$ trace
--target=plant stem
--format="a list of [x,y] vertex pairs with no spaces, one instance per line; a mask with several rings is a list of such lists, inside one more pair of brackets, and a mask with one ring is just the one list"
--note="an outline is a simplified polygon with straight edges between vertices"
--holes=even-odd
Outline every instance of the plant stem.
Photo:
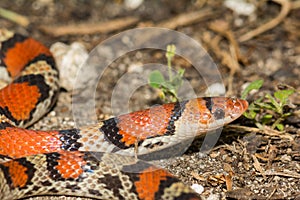
[[171,58],[168,58],[168,68],[169,76],[169,80],[171,83],[173,79],[172,74],[171,62]]

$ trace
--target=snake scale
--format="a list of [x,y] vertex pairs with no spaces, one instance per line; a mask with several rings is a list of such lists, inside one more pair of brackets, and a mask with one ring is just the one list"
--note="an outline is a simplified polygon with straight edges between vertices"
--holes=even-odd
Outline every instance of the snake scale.
[[0,78],[11,82],[0,90],[0,199],[16,199],[40,195],[67,195],[88,197],[98,199],[133,199],[152,200],[156,199],[181,200],[195,200],[201,198],[190,187],[181,182],[167,171],[135,158],[134,155],[146,155],[181,143],[185,140],[218,128],[236,119],[246,110],[248,105],[245,100],[223,97],[212,97],[198,98],[181,102],[165,104],[147,109],[126,114],[100,122],[96,125],[66,130],[50,131],[31,130],[26,128],[35,122],[51,109],[57,98],[59,87],[59,74],[49,49],[34,39],[6,30],[0,30],[0,57],[1,61],[0,72]]

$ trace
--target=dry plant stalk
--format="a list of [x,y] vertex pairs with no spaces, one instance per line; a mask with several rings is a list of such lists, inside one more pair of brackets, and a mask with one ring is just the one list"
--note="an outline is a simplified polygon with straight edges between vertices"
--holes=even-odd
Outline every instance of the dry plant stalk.
[[254,162],[253,165],[255,169],[259,172],[260,172],[264,179],[266,179],[266,176],[264,171],[255,155],[252,155],[252,158]]
[[73,24],[69,25],[51,26],[43,26],[39,27],[41,30],[45,32],[54,36],[70,35],[85,34],[106,33],[108,33],[114,31],[121,30],[129,26],[136,24],[139,20],[139,18],[135,17],[125,17],[127,18],[122,18],[110,20],[110,21],[95,23],[91,23]]
[[292,8],[291,3],[289,0],[273,0],[273,2],[275,2],[281,5],[281,10],[278,16],[268,22],[249,32],[239,37],[238,41],[240,42],[244,42],[253,38],[261,34],[262,33],[267,31],[275,27],[282,22],[285,17],[287,16],[291,9]]
[[228,79],[228,84],[227,95],[232,95],[233,93],[233,78],[236,73],[236,72],[240,71],[239,61],[240,61],[246,64],[248,62],[246,58],[241,54],[239,46],[232,31],[230,29],[229,25],[226,21],[220,20],[218,20],[210,24],[209,28],[218,33],[229,41],[229,53],[225,50],[221,50],[219,46],[219,42],[221,39],[220,37],[216,37],[213,41],[215,42],[208,42],[208,43],[214,51],[215,54],[221,59],[222,59],[222,63],[227,66],[230,70],[230,73]]
[[0,16],[4,18],[14,22],[22,26],[27,27],[30,23],[29,19],[28,18],[24,16],[9,10],[2,8],[0,8]]
[[156,25],[156,26],[166,28],[172,29],[176,29],[177,27],[190,25],[194,23],[198,22],[207,18],[208,17],[215,15],[216,15],[216,12],[211,11],[211,9],[202,9],[202,10],[186,13],[180,14],[170,19],[168,19],[157,24]]

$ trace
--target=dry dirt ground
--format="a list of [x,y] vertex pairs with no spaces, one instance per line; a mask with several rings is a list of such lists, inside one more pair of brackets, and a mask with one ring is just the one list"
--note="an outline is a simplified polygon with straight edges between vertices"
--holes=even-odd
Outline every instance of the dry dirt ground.
[[[224,6],[224,1],[191,0],[187,1],[180,0],[176,1],[167,0],[145,1],[138,7],[134,9],[121,0],[109,1],[83,0],[63,1],[43,0],[14,0],[1,0],[0,7],[13,11],[24,16],[29,22],[28,27],[0,17],[0,26],[20,33],[32,36],[48,46],[58,41],[70,44],[75,41],[82,43],[89,51],[102,41],[122,31],[138,27],[163,27],[176,30],[187,35],[203,45],[218,66],[227,90],[226,95],[239,97],[243,88],[248,83],[258,79],[263,79],[265,83],[260,91],[250,95],[247,100],[251,102],[267,93],[272,93],[280,88],[294,88],[297,92],[289,98],[291,106],[285,109],[294,114],[283,122],[285,128],[283,132],[269,130],[261,131],[255,126],[254,122],[243,117],[224,129],[222,135],[212,150],[208,152],[200,152],[202,139],[196,139],[186,153],[180,156],[157,162],[188,184],[198,183],[204,187],[203,198],[218,199],[300,199],[300,116],[299,112],[300,100],[299,96],[300,86],[300,10],[299,1],[290,1],[286,0],[268,1],[248,0],[256,9],[251,15],[239,15],[234,11]],[[97,111],[100,119],[112,114],[110,98],[118,80],[130,69],[134,70],[138,64],[157,63],[166,64],[164,52],[156,50],[142,50],[129,53],[115,60],[106,70],[101,81],[102,85],[97,89]],[[56,105],[52,111],[31,128],[38,129],[55,129],[70,128],[74,126],[71,108],[71,91],[62,87],[60,96]],[[130,99],[130,110],[138,110],[160,102],[157,91],[145,85],[135,92]],[[193,66],[182,57],[177,56],[174,60],[175,69],[179,66],[186,70],[185,77],[194,88],[197,96],[202,96],[206,88],[203,83],[193,70]],[[38,197],[30,199],[80,199],[73,197]],[[144,39],[140,35],[137,39]]]

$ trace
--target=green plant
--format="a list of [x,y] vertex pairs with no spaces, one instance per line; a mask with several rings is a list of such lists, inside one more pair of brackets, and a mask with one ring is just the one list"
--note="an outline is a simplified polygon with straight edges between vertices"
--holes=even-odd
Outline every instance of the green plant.
[[149,85],[154,88],[159,89],[160,89],[160,98],[167,102],[168,101],[174,102],[179,100],[178,95],[178,91],[183,81],[183,75],[185,70],[181,68],[179,69],[175,75],[173,75],[172,70],[172,60],[175,55],[176,50],[176,46],[174,45],[168,45],[167,48],[166,54],[168,69],[168,80],[165,79],[163,75],[159,70],[155,70],[150,73],[149,78]]
[[[286,89],[284,90],[279,90],[275,91],[272,95],[268,93],[263,97],[261,97],[256,100],[249,105],[248,110],[244,114],[245,117],[249,119],[254,120],[257,127],[261,128],[265,125],[271,125],[271,128],[274,129],[276,128],[281,131],[285,128],[282,122],[293,113],[286,112],[284,108],[289,104],[288,100],[289,96],[293,94],[296,91],[292,89]],[[245,99],[248,94],[253,90],[259,90],[263,84],[263,80],[257,80],[248,85],[242,93],[241,98]]]

